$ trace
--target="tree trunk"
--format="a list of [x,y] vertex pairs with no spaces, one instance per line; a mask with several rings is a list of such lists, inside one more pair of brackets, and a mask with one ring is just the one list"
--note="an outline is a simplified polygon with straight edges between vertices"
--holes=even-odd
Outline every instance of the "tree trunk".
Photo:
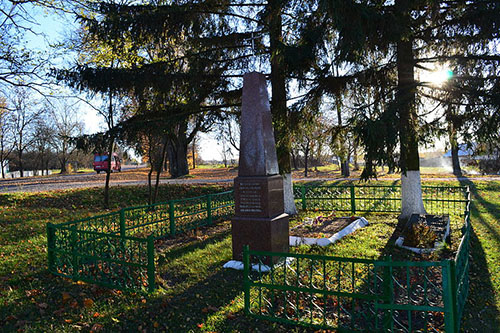
[[271,0],[268,2],[269,16],[269,26],[270,48],[273,51],[270,57],[271,67],[271,76],[272,94],[271,109],[273,120],[278,162],[280,173],[284,178],[284,207],[285,213],[292,215],[297,214],[293,192],[293,188],[291,170],[291,161],[290,154],[291,150],[290,131],[290,125],[286,100],[286,76],[284,60],[282,54],[283,47],[282,42],[283,38],[282,33],[282,1],[278,0]]
[[66,164],[66,160],[67,159],[63,158],[61,159],[60,160],[60,166],[61,170],[60,173],[62,174],[66,174],[67,172]]
[[451,148],[452,161],[453,173],[456,176],[462,176],[462,174],[459,157],[459,147],[456,141],[454,142],[456,143],[452,143]]
[[353,169],[354,171],[358,171],[360,169],[359,167],[358,160],[358,156],[357,152],[358,148],[358,144],[357,144],[356,140],[352,140],[354,141],[353,146],[353,164],[354,168]]
[[148,203],[150,206],[153,202],[152,197],[152,177],[153,169],[154,167],[150,160],[151,166],[150,164],[150,169],[148,173]]
[[0,164],[2,179],[5,179],[5,161],[2,155],[2,158],[0,160]]
[[390,165],[388,166],[388,170],[387,174],[394,174],[395,172],[394,166],[392,165]]
[[[423,205],[421,183],[419,160],[417,128],[418,124],[415,106],[415,97],[416,85],[414,79],[414,65],[415,61],[413,53],[413,40],[407,36],[402,36],[397,43],[397,59],[398,81],[396,100],[398,104],[400,119],[400,161],[402,172],[401,180],[402,188],[402,195],[401,219],[408,219],[412,214],[425,214],[425,210]],[[400,15],[400,22],[410,22],[409,9],[410,0],[395,0],[396,15]],[[402,34],[408,32],[410,28],[402,28]]]
[[[340,142],[339,142],[341,153],[340,160],[341,158],[341,173],[343,177],[350,177],[349,162],[349,155],[347,145],[347,140],[344,135],[339,135],[338,138]],[[341,102],[340,94],[336,94],[336,108],[338,120],[338,124],[339,130],[343,132],[342,127]]]
[[308,169],[309,151],[309,146],[308,144],[304,152],[304,162],[305,166],[304,177],[307,178],[308,176]]
[[160,160],[157,164],[157,168],[156,173],[157,171],[156,178],[155,187],[153,199],[153,204],[156,203],[158,195],[159,187],[160,176],[162,171],[167,149],[168,143],[168,138],[165,138],[165,140],[163,144]]
[[[104,202],[105,208],[109,208],[109,186],[111,171],[111,167],[113,155],[114,139],[111,135],[108,150],[108,163],[107,165],[106,176],[104,194]],[[108,129],[109,131],[114,127],[113,120],[113,95],[110,90],[109,96],[108,121]]]
[[297,162],[297,158],[293,151],[294,150],[291,150],[291,154],[293,166],[294,170],[298,170]]
[[23,155],[23,151],[21,148],[18,152],[19,164],[20,173],[20,177],[23,177],[24,175],[24,169],[22,155]]
[[150,164],[150,168],[148,172],[148,204],[151,205],[152,203],[152,183],[151,178],[152,180],[152,174],[154,170],[153,157],[153,145],[151,142],[152,140],[150,135],[149,140],[148,155],[148,159]]
[[342,160],[341,162],[341,172],[342,176],[346,178],[350,176],[349,162],[349,158]]
[[448,132],[451,149],[452,164],[453,170],[453,174],[457,176],[462,176],[462,173],[459,158],[459,148],[457,134],[457,126],[456,126],[452,108],[452,106],[448,106]]
[[193,138],[192,145],[192,161],[193,169],[197,168],[196,167],[195,150],[196,138],[197,137]]
[[105,183],[104,194],[104,204],[105,208],[109,208],[109,186],[111,171],[111,164],[113,155],[113,149],[114,141],[115,140],[111,139],[111,143],[108,149],[108,162],[107,166]]
[[169,166],[169,170],[171,178],[177,178],[189,174],[188,164],[187,159],[187,145],[185,141],[178,137],[176,141],[171,139],[168,142],[168,146],[167,150],[168,152]]

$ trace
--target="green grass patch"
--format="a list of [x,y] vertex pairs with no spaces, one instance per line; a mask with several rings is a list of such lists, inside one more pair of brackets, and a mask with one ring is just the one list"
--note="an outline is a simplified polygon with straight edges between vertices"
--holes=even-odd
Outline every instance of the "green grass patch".
[[[7,332],[21,330],[35,332],[115,331],[222,332],[298,332],[304,330],[253,319],[243,315],[242,273],[223,269],[222,265],[231,258],[231,237],[227,227],[221,233],[203,237],[191,237],[177,247],[157,252],[157,274],[158,290],[149,295],[111,290],[54,276],[47,271],[45,226],[47,222],[58,223],[104,213],[102,201],[102,189],[81,189],[75,190],[34,193],[0,194],[0,327]],[[475,231],[472,238],[471,287],[462,322],[464,331],[493,332],[499,327],[500,287],[500,182],[463,182],[462,185],[472,185],[472,222]],[[391,248],[388,241],[396,225],[395,215],[366,215],[371,225],[359,230],[327,248],[301,247],[293,251],[351,257],[378,258]],[[146,203],[147,187],[111,187],[111,210]],[[198,186],[173,185],[160,187],[159,201],[190,197],[222,191],[222,186]],[[433,182],[428,185],[461,185],[457,182]],[[307,214],[314,215],[319,213],[307,212],[297,218],[301,219]]]

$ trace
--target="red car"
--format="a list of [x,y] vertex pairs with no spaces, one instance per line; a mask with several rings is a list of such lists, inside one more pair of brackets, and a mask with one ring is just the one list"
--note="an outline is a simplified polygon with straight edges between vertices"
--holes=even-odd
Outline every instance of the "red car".
[[[98,174],[102,171],[106,171],[108,167],[108,155],[106,154],[103,155],[99,154],[95,154],[93,163],[94,169],[97,173]],[[115,153],[114,152],[112,156],[111,167],[111,172],[116,171],[121,172],[121,162],[119,156]]]

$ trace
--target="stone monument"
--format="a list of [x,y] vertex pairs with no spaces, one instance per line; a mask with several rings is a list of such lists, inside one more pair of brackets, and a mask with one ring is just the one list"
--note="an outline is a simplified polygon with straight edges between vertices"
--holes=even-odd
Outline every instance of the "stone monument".
[[280,252],[288,252],[289,246],[289,217],[284,212],[283,180],[279,173],[270,108],[265,76],[260,73],[252,72],[245,74],[244,79],[242,99],[241,126],[238,177],[234,179],[235,197],[235,215],[232,221],[232,239],[233,259],[242,260],[243,245],[249,245],[250,249],[254,250]]

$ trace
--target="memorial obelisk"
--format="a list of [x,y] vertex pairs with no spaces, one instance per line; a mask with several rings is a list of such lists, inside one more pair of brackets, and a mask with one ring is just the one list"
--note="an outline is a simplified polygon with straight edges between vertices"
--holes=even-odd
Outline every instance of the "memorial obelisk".
[[267,92],[265,76],[260,73],[252,72],[244,75],[241,117],[241,126],[238,177],[234,179],[235,197],[235,215],[232,221],[232,239],[233,259],[242,261],[242,250],[244,245],[249,245],[251,250],[281,252],[288,252],[289,246],[289,217],[284,212],[283,180],[279,173],[268,93]]

